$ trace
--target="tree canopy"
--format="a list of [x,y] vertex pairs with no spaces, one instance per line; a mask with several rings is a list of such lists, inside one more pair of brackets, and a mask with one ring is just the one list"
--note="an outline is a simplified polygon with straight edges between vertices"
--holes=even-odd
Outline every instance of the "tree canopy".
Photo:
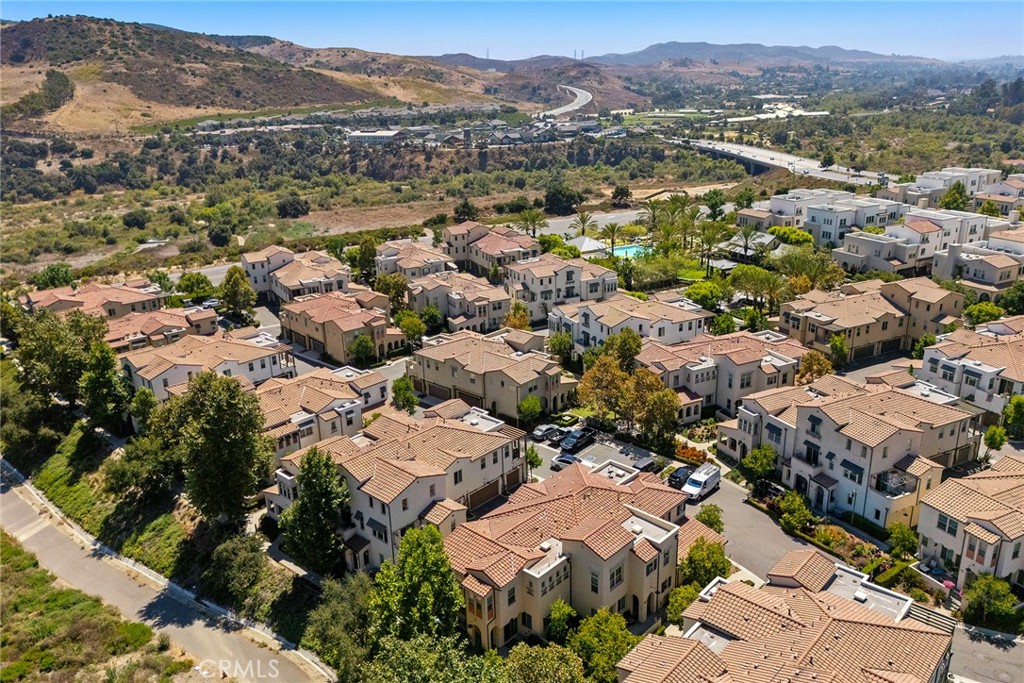
[[302,457],[298,476],[299,496],[281,515],[281,529],[285,536],[287,552],[303,565],[321,574],[337,574],[344,568],[343,546],[339,530],[340,525],[349,503],[349,493],[346,481],[339,473],[328,452],[313,446]]
[[629,632],[623,616],[611,612],[606,608],[602,608],[595,614],[583,620],[576,631],[571,634],[567,641],[567,647],[579,657],[583,664],[588,681],[592,683],[617,683],[618,677],[615,666],[641,639]]

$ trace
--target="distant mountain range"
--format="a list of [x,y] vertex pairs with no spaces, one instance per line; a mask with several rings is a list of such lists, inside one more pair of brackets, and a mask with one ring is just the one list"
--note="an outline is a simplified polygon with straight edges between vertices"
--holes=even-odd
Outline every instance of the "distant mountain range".
[[718,45],[704,42],[667,42],[652,45],[635,52],[620,54],[613,53],[586,58],[587,61],[611,65],[640,66],[652,66],[660,63],[688,59],[696,61],[711,61],[750,64],[787,62],[796,63],[827,64],[846,64],[876,62],[941,63],[940,60],[910,56],[886,55],[860,50],[852,50],[834,46],[826,46],[815,48],[804,46],[769,46],[751,43]]

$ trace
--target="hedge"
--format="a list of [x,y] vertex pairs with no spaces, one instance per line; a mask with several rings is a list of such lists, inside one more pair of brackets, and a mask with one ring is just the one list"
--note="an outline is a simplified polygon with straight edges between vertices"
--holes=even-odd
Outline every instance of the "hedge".
[[889,569],[878,575],[873,582],[886,588],[890,588],[898,583],[900,574],[913,563],[909,560],[907,561],[898,561]]
[[850,511],[847,511],[837,516],[842,520],[863,531],[875,538],[882,541],[887,541],[890,535],[889,531],[883,527],[865,518]]

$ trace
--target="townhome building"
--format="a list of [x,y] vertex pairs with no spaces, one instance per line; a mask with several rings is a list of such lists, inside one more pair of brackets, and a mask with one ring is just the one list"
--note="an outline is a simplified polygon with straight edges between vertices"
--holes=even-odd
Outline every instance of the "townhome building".
[[242,253],[241,258],[241,264],[248,278],[251,285],[260,297],[268,296],[271,289],[270,274],[295,260],[296,255],[292,250],[278,245],[272,245],[254,252]]
[[795,227],[802,228],[807,220],[807,214],[810,207],[818,205],[828,205],[842,200],[847,201],[856,199],[854,193],[842,191],[823,189],[807,189],[800,188],[791,190],[785,194],[772,196],[769,200],[769,210],[772,214],[771,226]]
[[[348,567],[361,570],[377,568],[386,560],[395,560],[402,535],[409,529],[433,523],[446,536],[472,511],[525,481],[525,433],[461,401],[455,399],[427,409],[421,421],[389,406],[380,407],[378,416],[354,437],[338,436],[314,445],[329,454],[350,490],[350,514],[342,523]],[[263,491],[269,516],[276,518],[302,495],[297,476],[307,449],[280,457],[274,485]]]
[[981,436],[979,411],[961,403],[958,398],[924,382],[915,382],[910,376],[902,386],[856,383],[830,375],[805,386],[769,390],[749,395],[742,402],[735,419],[719,425],[718,449],[740,459],[753,448],[768,444],[778,452],[782,483],[808,498],[814,511],[837,514],[849,511],[884,527],[896,521],[915,526],[921,498],[940,483],[943,470],[976,459]]
[[987,193],[1020,197],[1024,197],[1024,173],[1009,174],[1005,179],[995,181],[983,186],[983,191]]
[[651,339],[645,339],[636,360],[637,364],[659,375],[665,385],[678,393],[680,401],[679,421],[684,424],[696,422],[708,411],[713,409],[729,417],[734,417],[743,397],[764,390],[794,385],[801,358],[809,349],[775,331],[750,332],[741,331],[721,336],[702,335],[682,344],[666,345]]
[[[922,366],[917,372],[917,376],[947,392],[960,396],[967,402],[986,411],[986,422],[995,423],[1000,420],[1005,406],[1012,396],[1024,394],[1024,333],[1006,329],[1009,334],[987,334],[960,328],[952,333],[941,336],[936,344],[925,349]],[[1006,324],[1018,323],[1021,318],[1007,319]],[[1003,327],[990,322],[986,330]]]
[[927,209],[913,208],[907,212],[905,221],[912,218],[925,220],[939,226],[942,230],[940,245],[936,249],[946,249],[950,244],[957,243],[963,244],[986,239],[990,233],[999,230],[1009,229],[1012,225],[1006,220],[972,212],[943,209]]
[[360,370],[346,366],[333,371],[325,368],[318,368],[309,373],[291,378],[275,378],[268,380],[255,390],[265,421],[264,434],[273,441],[277,458],[336,436],[355,436],[363,427],[364,410],[384,404],[387,397],[387,379],[378,371]]
[[[665,605],[674,585],[678,558],[689,549],[680,547],[680,527],[700,526],[711,537],[715,532],[684,517],[684,494],[663,484],[655,474],[641,473],[629,466],[608,462],[593,469],[573,464],[542,482],[523,484],[502,506],[475,521],[463,523],[445,538],[444,547],[466,596],[466,632],[473,644],[484,649],[502,647],[517,639],[544,636],[554,601],[561,599],[585,616],[605,607],[643,624]],[[688,529],[687,537],[702,536],[701,532]]]
[[511,310],[511,297],[503,288],[490,284],[487,280],[464,273],[448,271],[433,274],[410,281],[408,285],[408,300],[411,309],[421,315],[427,306],[435,306],[447,323],[449,331],[470,330],[483,333],[499,329]]
[[1002,184],[995,186],[999,188],[991,191],[979,192],[974,195],[972,205],[975,211],[980,211],[982,205],[988,202],[994,203],[998,208],[1000,215],[1009,217],[1014,213],[1019,220],[1020,211],[1024,208],[1024,195],[1019,194],[1020,190],[1015,186],[1019,185],[1024,186],[1024,180],[1007,180]]
[[891,183],[876,194],[877,197],[912,205],[921,208],[936,208],[948,189],[958,182],[962,183],[969,197],[975,197],[977,193],[1001,179],[1001,171],[992,169],[952,167],[948,167],[937,171],[930,171],[916,176],[915,182]]
[[261,337],[251,340],[187,335],[176,342],[158,347],[145,347],[120,354],[119,360],[126,377],[136,389],[145,387],[153,392],[158,401],[163,401],[176,393],[182,393],[193,376],[210,371],[226,376],[239,378],[245,386],[258,385],[274,377],[293,375],[295,371],[290,347],[279,343],[271,337]]
[[538,257],[542,251],[537,240],[512,228],[503,226],[487,226],[471,220],[457,225],[444,228],[442,232],[442,248],[445,254],[454,259],[458,267],[475,275],[488,276],[494,267],[501,269],[510,264],[521,260]]
[[926,566],[936,565],[944,567],[954,575],[957,587],[964,587],[980,574],[991,574],[1005,579],[1018,588],[1024,588],[1024,502],[1024,457],[1018,454],[1007,454],[995,461],[989,469],[966,477],[947,479],[922,499],[918,531],[920,538],[918,556]]
[[832,257],[845,270],[853,272],[879,271],[907,276],[918,274],[928,274],[931,270],[935,251],[940,248],[943,230],[940,225],[920,217],[910,216],[904,222],[886,225],[883,235],[861,230],[854,230],[843,234],[842,246],[832,249]]
[[601,301],[617,292],[618,276],[616,272],[581,259],[564,259],[552,254],[544,254],[536,258],[527,259],[506,266],[505,288],[513,298],[525,304],[529,312],[531,321],[538,322],[546,321],[553,306],[581,301]]
[[352,294],[335,291],[327,294],[301,296],[292,302],[282,306],[280,310],[281,337],[320,354],[326,354],[339,363],[350,363],[354,358],[351,348],[357,336],[364,335],[372,341],[378,357],[382,357],[406,344],[405,335],[390,323],[387,311],[390,307],[386,296],[371,292]]
[[806,221],[803,226],[815,239],[815,243],[820,246],[841,244],[845,235],[855,229],[880,228],[897,221],[906,214],[909,207],[898,202],[873,198],[853,198],[835,200],[806,207]]
[[389,274],[398,273],[410,280],[455,269],[455,264],[444,252],[439,249],[404,240],[387,241],[376,247],[375,265],[377,274]]
[[1024,229],[992,231],[987,239],[965,244],[954,243],[944,250],[937,251],[934,256],[933,275],[943,279],[956,279],[965,287],[975,292],[979,301],[997,302],[1004,292],[1024,275]]
[[567,407],[578,383],[575,379],[563,373],[557,359],[541,351],[543,339],[540,335],[506,328],[487,335],[466,330],[425,339],[422,346],[407,360],[406,371],[418,392],[443,399],[459,398],[471,405],[484,408],[492,414],[513,417],[517,416],[519,402],[531,395],[538,396],[544,412],[555,412]]
[[41,310],[49,310],[55,313],[65,313],[75,310],[88,314],[113,320],[135,313],[149,312],[161,309],[169,294],[161,290],[159,286],[146,279],[139,279],[111,285],[96,283],[89,283],[78,286],[70,286],[30,292],[21,297],[20,301],[25,310],[31,313]]
[[874,584],[864,573],[834,562],[815,550],[796,550],[786,553],[768,573],[769,583],[759,588],[722,577],[715,578],[683,613],[682,636],[649,634],[616,665],[619,683],[677,683],[684,681],[791,683],[798,681],[828,681],[832,683],[942,683],[948,677],[955,621],[914,603],[909,597]]
[[269,278],[271,300],[280,303],[287,303],[301,296],[350,291],[351,271],[349,267],[323,251],[312,251],[297,254],[293,261],[270,273]]
[[844,337],[849,360],[857,360],[912,347],[916,340],[927,333],[942,333],[946,325],[960,319],[963,308],[963,296],[941,289],[927,278],[915,278],[891,283],[876,280],[847,284],[832,292],[813,290],[781,305],[779,331],[809,347],[830,355],[830,340],[836,334]]
[[601,345],[612,334],[617,334],[628,328],[638,333],[641,337],[650,338],[668,345],[684,342],[704,333],[713,314],[702,309],[698,304],[677,295],[668,300],[656,300],[642,301],[634,297],[617,293],[600,302],[584,301],[578,303],[554,306],[548,317],[548,327],[551,332],[568,332],[574,341],[574,355],[582,355],[587,349]]
[[149,346],[162,346],[179,340],[188,334],[201,335],[215,335],[219,330],[216,312],[212,309],[192,307],[161,309],[147,312],[131,313],[123,317],[109,320],[104,340],[118,353]]

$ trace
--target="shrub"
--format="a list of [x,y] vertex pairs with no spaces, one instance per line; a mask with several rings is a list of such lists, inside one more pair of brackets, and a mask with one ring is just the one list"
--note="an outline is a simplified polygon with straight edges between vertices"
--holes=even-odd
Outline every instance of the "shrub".
[[884,571],[876,577],[875,582],[879,585],[888,588],[895,586],[900,580],[902,572],[909,567],[911,561],[901,561],[893,563],[890,568]]
[[930,602],[932,596],[927,591],[917,588],[913,588],[908,591],[908,595],[917,602],[926,604]]
[[675,448],[675,458],[696,465],[700,465],[707,461],[707,452],[694,447],[688,446],[681,442],[677,442]]
[[831,548],[841,544],[845,541],[847,536],[844,530],[837,526],[831,525],[823,525],[818,527],[815,532],[815,540],[819,543]]

